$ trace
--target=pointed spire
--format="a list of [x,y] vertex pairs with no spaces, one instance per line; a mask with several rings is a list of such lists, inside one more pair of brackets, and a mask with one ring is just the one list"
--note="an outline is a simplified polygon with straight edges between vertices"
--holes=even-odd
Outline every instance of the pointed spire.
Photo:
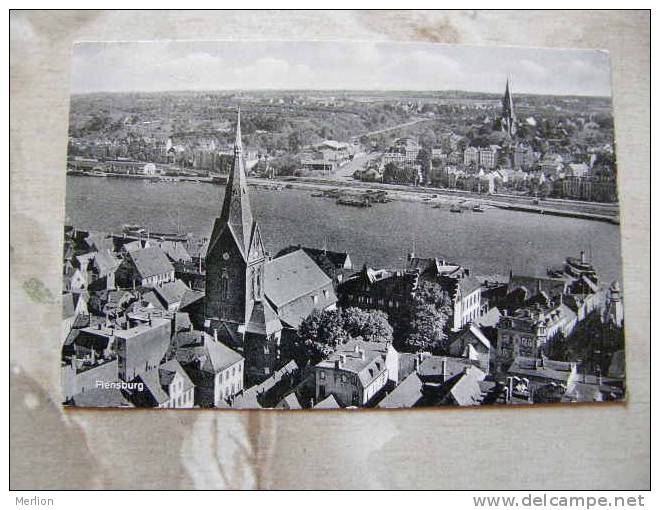
[[230,227],[245,257],[248,256],[253,227],[253,219],[250,206],[242,147],[240,123],[240,106],[238,110],[236,129],[236,139],[234,147],[234,158],[225,191],[225,195],[221,214],[216,223],[211,244],[214,244],[217,237],[226,226]]
[[240,121],[240,106],[238,106],[237,114],[236,135],[234,147],[234,149],[235,155],[237,151],[242,151],[242,139]]

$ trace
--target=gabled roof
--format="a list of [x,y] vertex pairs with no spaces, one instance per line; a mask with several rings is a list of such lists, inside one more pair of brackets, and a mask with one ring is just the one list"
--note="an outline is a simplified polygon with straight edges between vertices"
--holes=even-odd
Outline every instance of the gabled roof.
[[178,347],[176,354],[176,359],[182,363],[191,363],[196,361],[200,362],[200,370],[215,374],[241,361],[243,356],[222,343],[214,340],[211,336],[205,333],[197,331],[190,332],[181,332],[176,335],[174,342]]
[[468,336],[481,344],[486,348],[490,350],[491,346],[490,342],[477,325],[471,323],[467,329],[459,335],[462,337],[465,335],[470,335]]
[[168,386],[177,374],[181,376],[183,384],[183,391],[187,391],[193,387],[193,383],[177,359],[172,359],[160,365],[158,369],[159,372],[160,382],[162,386]]
[[476,367],[473,366],[468,368],[465,372],[455,377],[455,380],[450,381],[451,387],[448,393],[456,404],[460,406],[465,406],[480,405],[483,399],[483,394],[481,386],[479,383],[485,379],[485,373]]
[[314,409],[340,409],[340,406],[334,396],[332,394],[327,397],[319,402],[314,406]]
[[116,258],[114,254],[109,250],[103,250],[95,254],[93,261],[93,265],[97,272],[100,277],[106,276],[108,274],[114,272],[118,268],[120,264],[120,260]]
[[422,391],[423,383],[415,372],[407,377],[379,403],[377,407],[384,408],[409,408],[414,406],[422,397]]
[[290,410],[303,409],[294,391],[293,392],[284,397],[280,402],[277,407],[285,408]]
[[317,367],[334,369],[336,366],[336,362],[340,362],[339,369],[357,375],[363,387],[367,386],[377,378],[387,369],[386,364],[388,345],[382,342],[369,342],[359,339],[353,339],[346,343],[341,345],[326,359],[318,363]]
[[267,263],[265,269],[265,292],[267,297],[278,309],[283,306],[301,297],[332,285],[332,281],[303,250],[299,250],[274,259]]
[[174,268],[165,254],[158,246],[151,246],[150,247],[133,251],[128,253],[127,257],[131,259],[137,271],[142,278],[146,278],[167,273],[173,272]]
[[192,258],[183,244],[184,243],[168,240],[158,242],[159,246],[168,257],[173,261],[190,261]]
[[164,303],[168,306],[181,302],[185,294],[190,290],[186,284],[181,280],[177,279],[153,288],[154,291]]

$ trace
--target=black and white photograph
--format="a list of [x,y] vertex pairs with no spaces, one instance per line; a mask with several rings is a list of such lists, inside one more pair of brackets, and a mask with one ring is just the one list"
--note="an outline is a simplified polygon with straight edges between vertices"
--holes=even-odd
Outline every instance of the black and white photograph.
[[66,174],[66,198],[62,268],[61,387],[65,407],[312,410],[433,408],[547,404],[606,403],[626,400],[623,282],[614,120],[609,56],[607,51],[413,43],[324,41],[146,41],[142,42],[82,42],[73,46]]

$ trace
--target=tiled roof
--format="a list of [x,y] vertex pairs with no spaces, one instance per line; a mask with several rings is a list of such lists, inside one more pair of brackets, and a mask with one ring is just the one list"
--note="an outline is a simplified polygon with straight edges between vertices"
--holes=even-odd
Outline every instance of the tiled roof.
[[105,276],[113,272],[118,268],[120,264],[120,260],[109,250],[98,251],[94,257],[93,264],[96,270],[98,275],[101,277]]
[[179,347],[176,353],[176,359],[183,363],[188,363],[198,360],[202,360],[201,369],[215,374],[237,363],[243,359],[243,356],[220,342],[216,342],[211,336],[205,333],[197,331],[191,332],[182,332],[176,335],[175,342]]
[[455,403],[460,406],[465,406],[480,405],[483,399],[483,394],[480,382],[484,380],[485,376],[484,372],[473,366],[463,373],[457,376],[454,381],[450,381],[451,387],[448,393],[451,395]]
[[133,261],[136,269],[141,277],[145,278],[168,273],[173,272],[174,268],[165,254],[159,247],[154,246],[130,252],[127,256]]
[[405,379],[377,405],[382,408],[406,408],[413,407],[422,397],[422,382],[416,373],[412,373]]
[[317,364],[318,367],[336,369],[336,362],[340,362],[339,369],[356,374],[364,387],[368,386],[371,382],[380,376],[386,369],[387,344],[379,342],[369,342],[357,339],[354,339],[340,346],[326,359]]
[[177,279],[153,288],[154,290],[163,301],[168,306],[181,302],[185,294],[190,290],[186,284],[181,280]]
[[269,300],[278,308],[300,297],[333,284],[331,280],[303,250],[299,250],[274,259],[265,266],[265,291]]

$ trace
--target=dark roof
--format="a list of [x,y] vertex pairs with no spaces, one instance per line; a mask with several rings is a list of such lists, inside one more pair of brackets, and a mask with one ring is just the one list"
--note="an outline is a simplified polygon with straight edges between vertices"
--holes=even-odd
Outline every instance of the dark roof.
[[[464,371],[465,367],[473,365],[470,359],[444,356],[427,356],[420,364],[418,371],[419,376],[422,380],[440,377],[445,377],[449,378]],[[443,375],[443,360],[446,360],[446,369],[447,373]]]
[[127,255],[132,261],[141,278],[146,278],[167,273],[173,272],[174,268],[165,254],[158,246],[150,246],[150,247],[130,252]]
[[246,325],[245,332],[268,336],[282,329],[282,324],[277,315],[267,301],[261,301],[254,304],[250,319]]
[[329,263],[334,269],[343,269],[350,260],[348,253],[344,252],[338,252],[316,248],[306,247],[299,245],[293,245],[285,248],[278,252],[275,258],[283,256],[301,249],[323,268],[325,262]]
[[406,408],[413,407],[422,397],[422,391],[423,383],[416,373],[412,373],[405,379],[390,393],[378,404],[378,407],[385,408]]
[[193,387],[193,384],[189,377],[177,359],[172,359],[160,365],[158,369],[159,371],[160,382],[162,386],[170,385],[176,374],[180,374],[183,380],[183,390],[186,391]]
[[512,275],[509,282],[507,291],[510,293],[516,289],[521,288],[527,291],[526,295],[526,299],[530,299],[541,292],[552,298],[560,294],[564,293],[567,283],[566,279],[558,278],[538,277],[534,276]]

